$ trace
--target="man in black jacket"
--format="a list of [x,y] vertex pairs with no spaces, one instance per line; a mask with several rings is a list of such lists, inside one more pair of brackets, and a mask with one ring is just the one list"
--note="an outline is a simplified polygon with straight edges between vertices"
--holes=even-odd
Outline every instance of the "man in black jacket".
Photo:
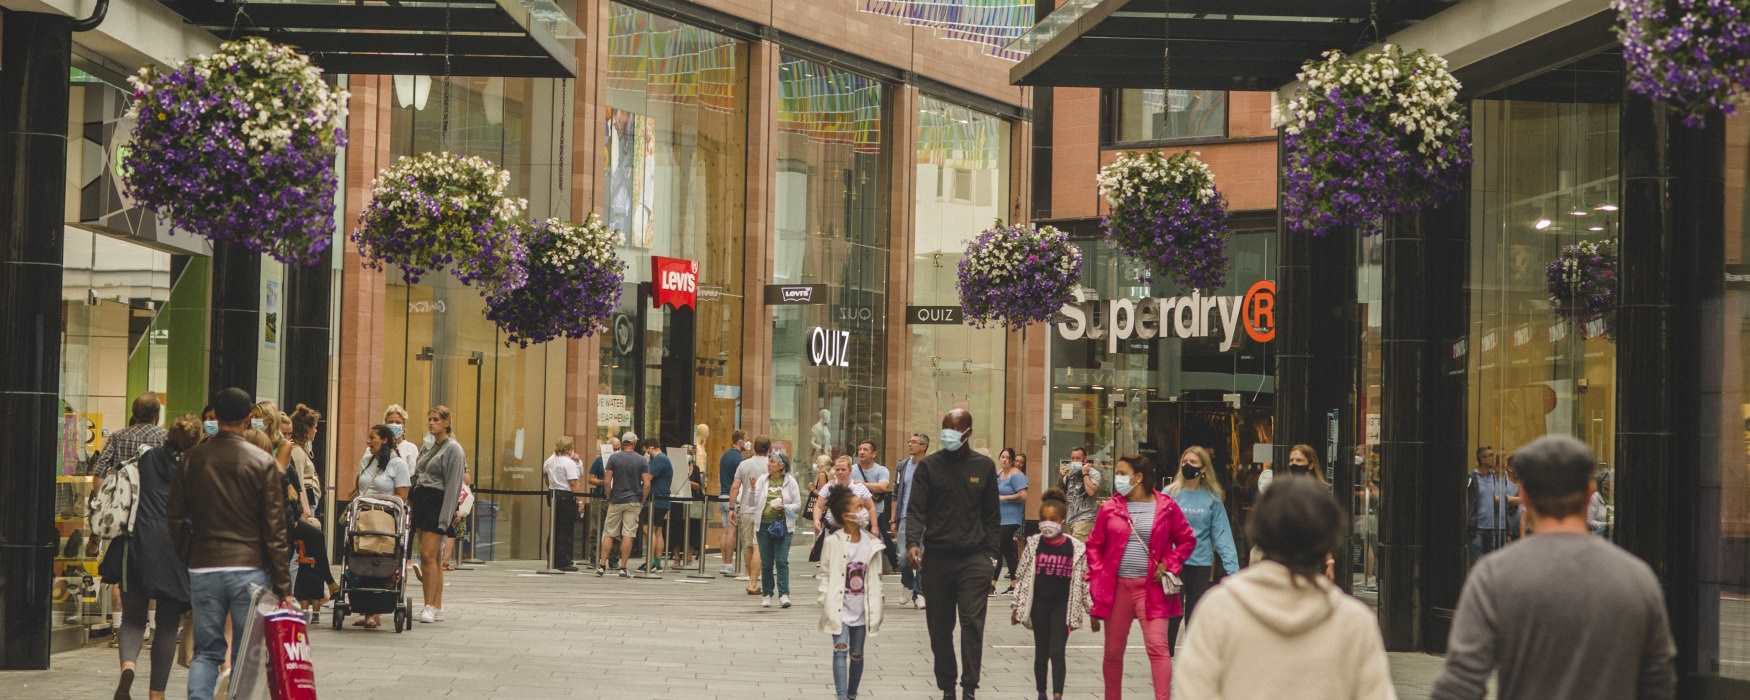
[[915,473],[906,514],[906,541],[908,561],[920,570],[926,604],[926,617],[937,682],[945,700],[953,700],[956,675],[953,636],[957,613],[961,631],[961,652],[965,668],[960,680],[964,700],[973,700],[979,679],[987,598],[993,590],[1000,535],[995,463],[990,458],[971,450],[973,419],[969,411],[954,408],[942,420],[942,449],[926,457]]

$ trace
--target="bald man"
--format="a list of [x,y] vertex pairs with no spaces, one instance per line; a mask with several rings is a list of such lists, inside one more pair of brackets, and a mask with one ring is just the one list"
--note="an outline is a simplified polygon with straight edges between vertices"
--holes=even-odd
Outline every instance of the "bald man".
[[960,625],[963,668],[959,681],[965,700],[973,700],[979,680],[987,599],[993,590],[999,550],[1000,531],[995,462],[972,449],[973,417],[964,409],[953,409],[942,418],[941,449],[923,459],[913,478],[906,516],[907,562],[920,570],[936,679],[945,700],[954,700],[957,670],[953,644],[955,623]]

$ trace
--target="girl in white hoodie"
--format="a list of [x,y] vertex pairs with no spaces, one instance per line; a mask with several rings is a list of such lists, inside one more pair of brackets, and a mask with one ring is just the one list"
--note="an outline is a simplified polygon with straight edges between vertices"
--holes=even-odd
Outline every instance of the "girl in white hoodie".
[[858,502],[850,487],[835,484],[827,491],[825,506],[843,528],[824,539],[820,560],[821,573],[818,601],[821,607],[820,630],[833,636],[833,673],[838,700],[856,699],[863,668],[866,636],[876,633],[882,621],[883,601],[881,591],[882,541],[869,532],[869,513],[864,509],[855,507]]
[[1174,696],[1200,699],[1297,697],[1331,699],[1392,700],[1396,697],[1380,632],[1373,613],[1365,605],[1341,592],[1323,573],[1327,557],[1340,543],[1342,515],[1328,488],[1314,479],[1295,478],[1276,483],[1259,499],[1247,526],[1249,536],[1263,552],[1264,561],[1238,572],[1207,593],[1199,604],[1198,623],[1192,626],[1174,664]]

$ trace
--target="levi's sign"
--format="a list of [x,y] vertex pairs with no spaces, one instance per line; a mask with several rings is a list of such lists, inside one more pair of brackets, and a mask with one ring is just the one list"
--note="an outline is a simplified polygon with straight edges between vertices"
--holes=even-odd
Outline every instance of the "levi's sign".
[[657,308],[668,306],[675,308],[696,308],[698,285],[698,263],[691,260],[652,256],[652,270],[654,282],[653,306]]
[[765,285],[764,290],[764,300],[766,305],[809,305],[825,303],[826,292],[824,284],[802,284],[800,285]]
[[1105,340],[1108,353],[1118,353],[1121,341],[1133,338],[1200,338],[1220,334],[1220,351],[1229,351],[1241,332],[1259,344],[1271,342],[1275,336],[1274,310],[1276,289],[1273,281],[1263,280],[1252,285],[1243,296],[1203,296],[1199,289],[1186,296],[1159,298],[1093,300],[1063,305],[1060,312],[1063,317],[1056,325],[1059,335],[1066,340]]

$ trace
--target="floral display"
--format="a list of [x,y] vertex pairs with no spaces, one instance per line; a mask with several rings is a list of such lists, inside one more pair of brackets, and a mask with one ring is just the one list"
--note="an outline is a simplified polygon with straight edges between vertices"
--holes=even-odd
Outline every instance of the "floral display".
[[[1732,115],[1750,82],[1750,2],[1736,0],[1615,0],[1614,6],[1618,13],[1617,32],[1621,45],[1631,91],[1667,103],[1682,114],[1685,125],[1699,128],[1707,116],[1717,114]],[[1670,12],[1673,8],[1680,13],[1674,19]]]
[[369,265],[380,270],[385,263],[397,266],[409,283],[417,282],[425,273],[447,269],[463,284],[483,283],[490,290],[516,289],[524,284],[527,252],[520,232],[525,223],[526,200],[506,197],[511,174],[484,159],[443,152],[404,157],[379,175],[372,187],[372,197],[352,237]]
[[1389,44],[1376,51],[1347,58],[1335,50],[1304,65],[1298,77],[1305,87],[1288,103],[1283,143],[1285,157],[1282,212],[1289,229],[1321,236],[1341,227],[1352,226],[1365,236],[1379,233],[1386,216],[1408,212],[1449,198],[1461,190],[1470,162],[1470,133],[1464,108],[1457,100],[1459,86],[1443,58],[1419,50],[1408,54]]
[[1071,301],[1081,273],[1082,254],[1063,231],[1049,226],[1037,227],[1031,224],[1006,225],[999,221],[972,240],[959,263],[957,284],[963,315],[972,326],[981,327],[1001,323],[1013,330],[1048,320],[1057,314],[1062,305]]
[[562,337],[579,338],[590,335],[608,323],[619,302],[625,266],[614,250],[619,235],[593,214],[582,226],[554,219],[531,222],[524,237],[528,255],[526,283],[514,288],[493,290],[486,295],[486,315],[507,334],[509,342],[525,347]]
[[256,38],[224,42],[216,53],[192,58],[166,73],[149,66],[129,79],[133,90],[128,115],[134,122],[131,145],[122,160],[122,183],[137,202],[156,211],[173,227],[219,242],[229,242],[293,265],[314,265],[331,243],[334,227],[336,149],[345,145],[346,92],[330,88],[307,58],[289,48]]
[[1123,154],[1099,172],[1098,189],[1112,209],[1102,222],[1106,233],[1124,253],[1146,261],[1186,288],[1215,288],[1224,284],[1227,270],[1228,212],[1225,198],[1215,189],[1213,172],[1195,153],[1182,152],[1166,158],[1155,152]]
[[1617,248],[1612,240],[1584,241],[1563,247],[1559,255],[1546,267],[1546,284],[1554,313],[1561,319],[1582,323],[1597,318],[1604,319],[1607,336],[1614,336],[1614,311],[1617,305]]

